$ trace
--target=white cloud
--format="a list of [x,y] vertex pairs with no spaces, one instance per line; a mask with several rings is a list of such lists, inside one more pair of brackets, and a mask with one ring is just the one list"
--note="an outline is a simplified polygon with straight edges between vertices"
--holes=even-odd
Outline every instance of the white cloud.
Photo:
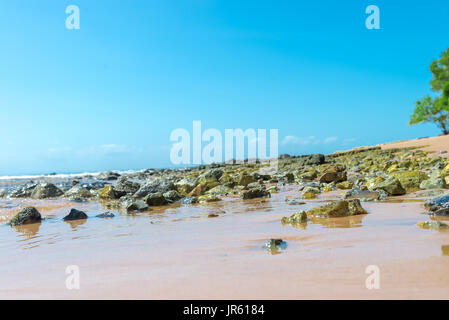
[[315,137],[316,136],[303,137],[289,136],[285,136],[281,143],[283,145],[309,145],[324,144],[328,144],[337,142],[338,138],[338,137],[334,136],[328,137],[322,140]]

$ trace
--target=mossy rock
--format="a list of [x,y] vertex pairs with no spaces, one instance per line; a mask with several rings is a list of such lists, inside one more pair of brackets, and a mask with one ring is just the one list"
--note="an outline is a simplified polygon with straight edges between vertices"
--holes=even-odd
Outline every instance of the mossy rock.
[[318,196],[314,193],[309,191],[305,192],[303,192],[302,195],[302,199],[307,200],[314,199]]
[[440,230],[444,230],[449,229],[449,225],[439,221],[423,221],[425,222],[420,222],[417,224],[420,228],[427,229]]
[[359,199],[353,199],[351,200],[345,200],[337,201],[321,206],[315,208],[308,211],[306,215],[316,218],[320,218],[343,217],[356,215],[365,214],[369,213],[364,209],[362,207]]
[[420,185],[422,181],[429,179],[429,177],[424,172],[416,170],[412,170],[410,171],[402,171],[393,173],[392,176],[398,179],[400,182],[403,188],[405,188],[408,192],[412,192],[418,190]]
[[113,186],[108,185],[106,186],[98,192],[98,194],[99,198],[104,199],[115,199],[119,198],[114,189]]
[[284,217],[281,219],[281,223],[286,224],[294,224],[305,223],[307,220],[307,215],[305,211],[301,211],[295,213],[289,217]]
[[344,181],[336,184],[336,188],[343,190],[351,189],[353,187],[354,183],[351,181]]
[[198,202],[201,203],[207,203],[220,201],[222,199],[217,196],[213,194],[209,194],[207,195],[203,195],[199,197],[198,198]]

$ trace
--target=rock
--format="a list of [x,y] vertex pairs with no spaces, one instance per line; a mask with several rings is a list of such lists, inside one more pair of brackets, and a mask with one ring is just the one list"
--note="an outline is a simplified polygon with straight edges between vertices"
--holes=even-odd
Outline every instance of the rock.
[[146,203],[142,201],[138,201],[132,196],[127,195],[120,198],[118,202],[118,205],[120,209],[128,211],[128,212],[141,211],[147,210],[149,207]]
[[405,188],[407,192],[411,192],[415,191],[419,189],[421,182],[430,178],[423,172],[416,170],[412,170],[410,171],[401,171],[395,172],[391,175],[398,179],[403,188]]
[[269,186],[271,187],[267,188],[267,191],[271,193],[277,193],[281,190],[276,186]]
[[444,179],[442,178],[432,178],[425,180],[420,183],[419,188],[423,190],[434,189],[439,189],[444,188],[446,187],[446,183]]
[[443,169],[440,174],[440,177],[444,178],[448,176],[449,176],[449,164],[447,164]]
[[62,219],[65,221],[71,221],[76,220],[87,219],[88,217],[84,212],[76,209],[72,208],[69,213],[69,214]]
[[31,198],[36,199],[41,199],[52,198],[57,197],[63,194],[63,192],[53,184],[49,183],[41,183],[36,186],[33,190],[32,195],[31,193]]
[[439,221],[427,221],[423,222],[419,222],[417,225],[422,228],[425,229],[433,229],[437,230],[448,229],[449,227],[449,225],[446,224]]
[[164,205],[168,202],[167,201],[161,192],[154,192],[156,193],[151,193],[144,198],[143,200],[146,204],[154,206],[159,206]]
[[226,186],[220,185],[218,185],[213,188],[207,191],[206,194],[207,194],[226,195],[232,193],[233,190],[230,188]]
[[195,197],[192,197],[189,196],[182,198],[180,201],[181,204],[187,205],[191,204],[199,202],[197,201],[199,200]]
[[355,199],[351,200],[345,200],[337,201],[312,209],[307,212],[307,215],[312,217],[319,218],[342,217],[363,214],[367,214],[366,210],[362,208],[361,204],[359,199]]
[[220,184],[231,188],[235,186],[236,183],[229,173],[225,172],[222,175],[218,180]]
[[326,193],[329,192],[333,191],[333,189],[329,186],[325,186],[322,188],[322,192]]
[[96,190],[104,188],[106,184],[105,183],[101,181],[97,181],[92,179],[87,179],[89,180],[83,180],[78,182],[76,185],[80,187],[84,188],[88,190]]
[[86,201],[93,197],[93,195],[90,190],[87,189],[77,185],[75,185],[75,186],[68,190],[64,195],[64,197],[68,198],[69,200],[80,201]]
[[98,180],[104,180],[108,181],[117,180],[120,176],[120,174],[110,171],[106,172],[103,172],[97,175],[96,178]]
[[207,191],[218,185],[219,185],[219,178],[222,176],[223,172],[221,169],[211,169],[201,174],[198,178],[198,183],[202,185],[203,192]]
[[141,184],[127,180],[125,177],[120,177],[117,183],[114,187],[114,190],[117,196],[120,197],[129,194],[131,195],[136,193],[139,189]]
[[18,187],[11,192],[9,196],[12,198],[26,198],[31,197],[31,195],[37,184],[33,182],[31,182],[24,185],[22,185]]
[[346,193],[343,197],[345,199],[359,199],[363,201],[370,201],[383,199],[381,193],[377,191],[361,190],[357,188],[354,188]]
[[344,190],[351,189],[353,187],[354,183],[351,181],[344,181],[336,184],[336,188]]
[[242,193],[242,198],[245,199],[249,199],[266,197],[270,197],[271,195],[266,189],[264,186],[260,186],[260,187],[250,189]]
[[20,225],[36,223],[41,221],[41,216],[37,209],[33,207],[26,207],[16,214],[9,223],[12,226],[16,226]]
[[320,194],[321,192],[319,188],[318,187],[310,186],[305,186],[302,190],[303,193],[312,193],[316,195]]
[[347,179],[347,175],[345,169],[345,167],[341,165],[330,165],[325,168],[322,174],[319,178],[319,182],[324,183],[329,183],[333,182],[337,183],[339,182],[346,181]]
[[436,211],[443,209],[448,209],[449,207],[449,193],[446,194],[429,200],[428,200],[424,203],[425,207],[431,211],[435,212]]
[[115,192],[115,191],[114,187],[109,185],[108,185],[101,189],[98,194],[99,198],[103,199],[107,199],[111,200],[112,199],[117,199],[121,197]]
[[207,195],[203,195],[199,197],[198,198],[198,202],[201,203],[206,203],[220,201],[221,199],[217,196],[213,194],[209,194]]
[[321,154],[310,154],[312,155],[305,156],[298,160],[298,165],[302,166],[311,165],[320,165],[325,163],[325,156]]
[[184,178],[174,184],[177,190],[180,194],[185,195],[189,194],[198,184],[198,179],[194,178]]
[[177,201],[184,197],[177,191],[175,190],[171,190],[164,193],[163,192],[163,196],[167,201],[168,203],[172,203]]
[[379,183],[373,185],[372,188],[373,191],[381,190],[385,191],[387,194],[393,196],[398,195],[402,195],[406,194],[406,191],[402,186],[400,182],[397,178],[393,177],[389,177],[389,178]]
[[203,193],[203,186],[200,184],[196,186],[196,187],[187,195],[191,197],[195,196],[197,197],[202,195]]
[[95,216],[98,218],[112,218],[116,216],[111,212],[106,212],[104,213],[102,213]]
[[287,245],[286,244],[282,239],[271,239],[265,243],[265,247],[270,254],[278,254],[280,249],[285,249]]
[[303,192],[302,195],[302,199],[306,200],[310,199],[314,199],[318,196],[314,193],[309,191],[307,192]]
[[237,179],[237,183],[238,185],[246,187],[249,184],[255,182],[254,176],[250,175],[246,172],[241,172],[238,177]]
[[296,224],[303,223],[307,221],[307,215],[305,211],[301,211],[295,213],[289,217],[284,217],[281,219],[281,223],[286,224]]
[[148,194],[153,193],[159,192],[163,193],[167,192],[171,190],[176,190],[174,183],[168,180],[160,178],[155,179],[142,184],[138,191],[134,194],[134,197],[139,198],[143,198],[147,196]]

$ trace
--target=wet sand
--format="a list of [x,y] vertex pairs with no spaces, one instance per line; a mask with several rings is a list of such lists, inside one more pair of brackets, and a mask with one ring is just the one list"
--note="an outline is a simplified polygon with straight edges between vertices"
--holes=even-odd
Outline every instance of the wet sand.
[[[446,249],[449,244],[449,233],[420,229],[415,223],[430,219],[424,212],[422,200],[409,195],[414,201],[364,202],[363,207],[370,211],[368,215],[312,221],[298,228],[280,223],[281,217],[322,204],[324,200],[335,199],[339,192],[326,193],[304,205],[292,205],[284,199],[299,196],[295,185],[282,189],[270,199],[257,199],[245,201],[230,198],[213,204],[163,207],[135,215],[116,214],[112,219],[94,218],[96,214],[106,211],[99,203],[76,203],[63,200],[46,201],[26,200],[26,204],[36,205],[46,219],[40,224],[12,228],[4,224],[0,226],[0,299],[26,298],[61,299],[348,299],[447,299],[449,292],[449,256]],[[68,265],[78,265],[80,269],[80,290],[68,290],[65,285],[66,277],[65,270]],[[380,289],[368,290],[365,285],[367,265],[377,265],[380,269]],[[0,214],[6,222],[24,204],[0,198]],[[67,223],[61,220],[71,206],[86,211],[89,216],[88,221]],[[282,238],[288,246],[277,254],[272,254],[263,247],[269,238]],[[218,217],[208,218],[210,212],[218,213]]]

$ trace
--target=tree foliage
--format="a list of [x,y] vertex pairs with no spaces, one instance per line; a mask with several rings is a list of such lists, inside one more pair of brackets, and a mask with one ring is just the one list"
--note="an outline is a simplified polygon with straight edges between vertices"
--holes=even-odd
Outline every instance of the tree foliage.
[[430,67],[433,77],[431,82],[430,82],[432,90],[441,94],[435,98],[428,95],[415,102],[415,109],[408,124],[413,125],[425,122],[435,123],[439,127],[440,127],[444,134],[449,134],[449,47],[446,51],[442,52],[440,59],[433,61]]

